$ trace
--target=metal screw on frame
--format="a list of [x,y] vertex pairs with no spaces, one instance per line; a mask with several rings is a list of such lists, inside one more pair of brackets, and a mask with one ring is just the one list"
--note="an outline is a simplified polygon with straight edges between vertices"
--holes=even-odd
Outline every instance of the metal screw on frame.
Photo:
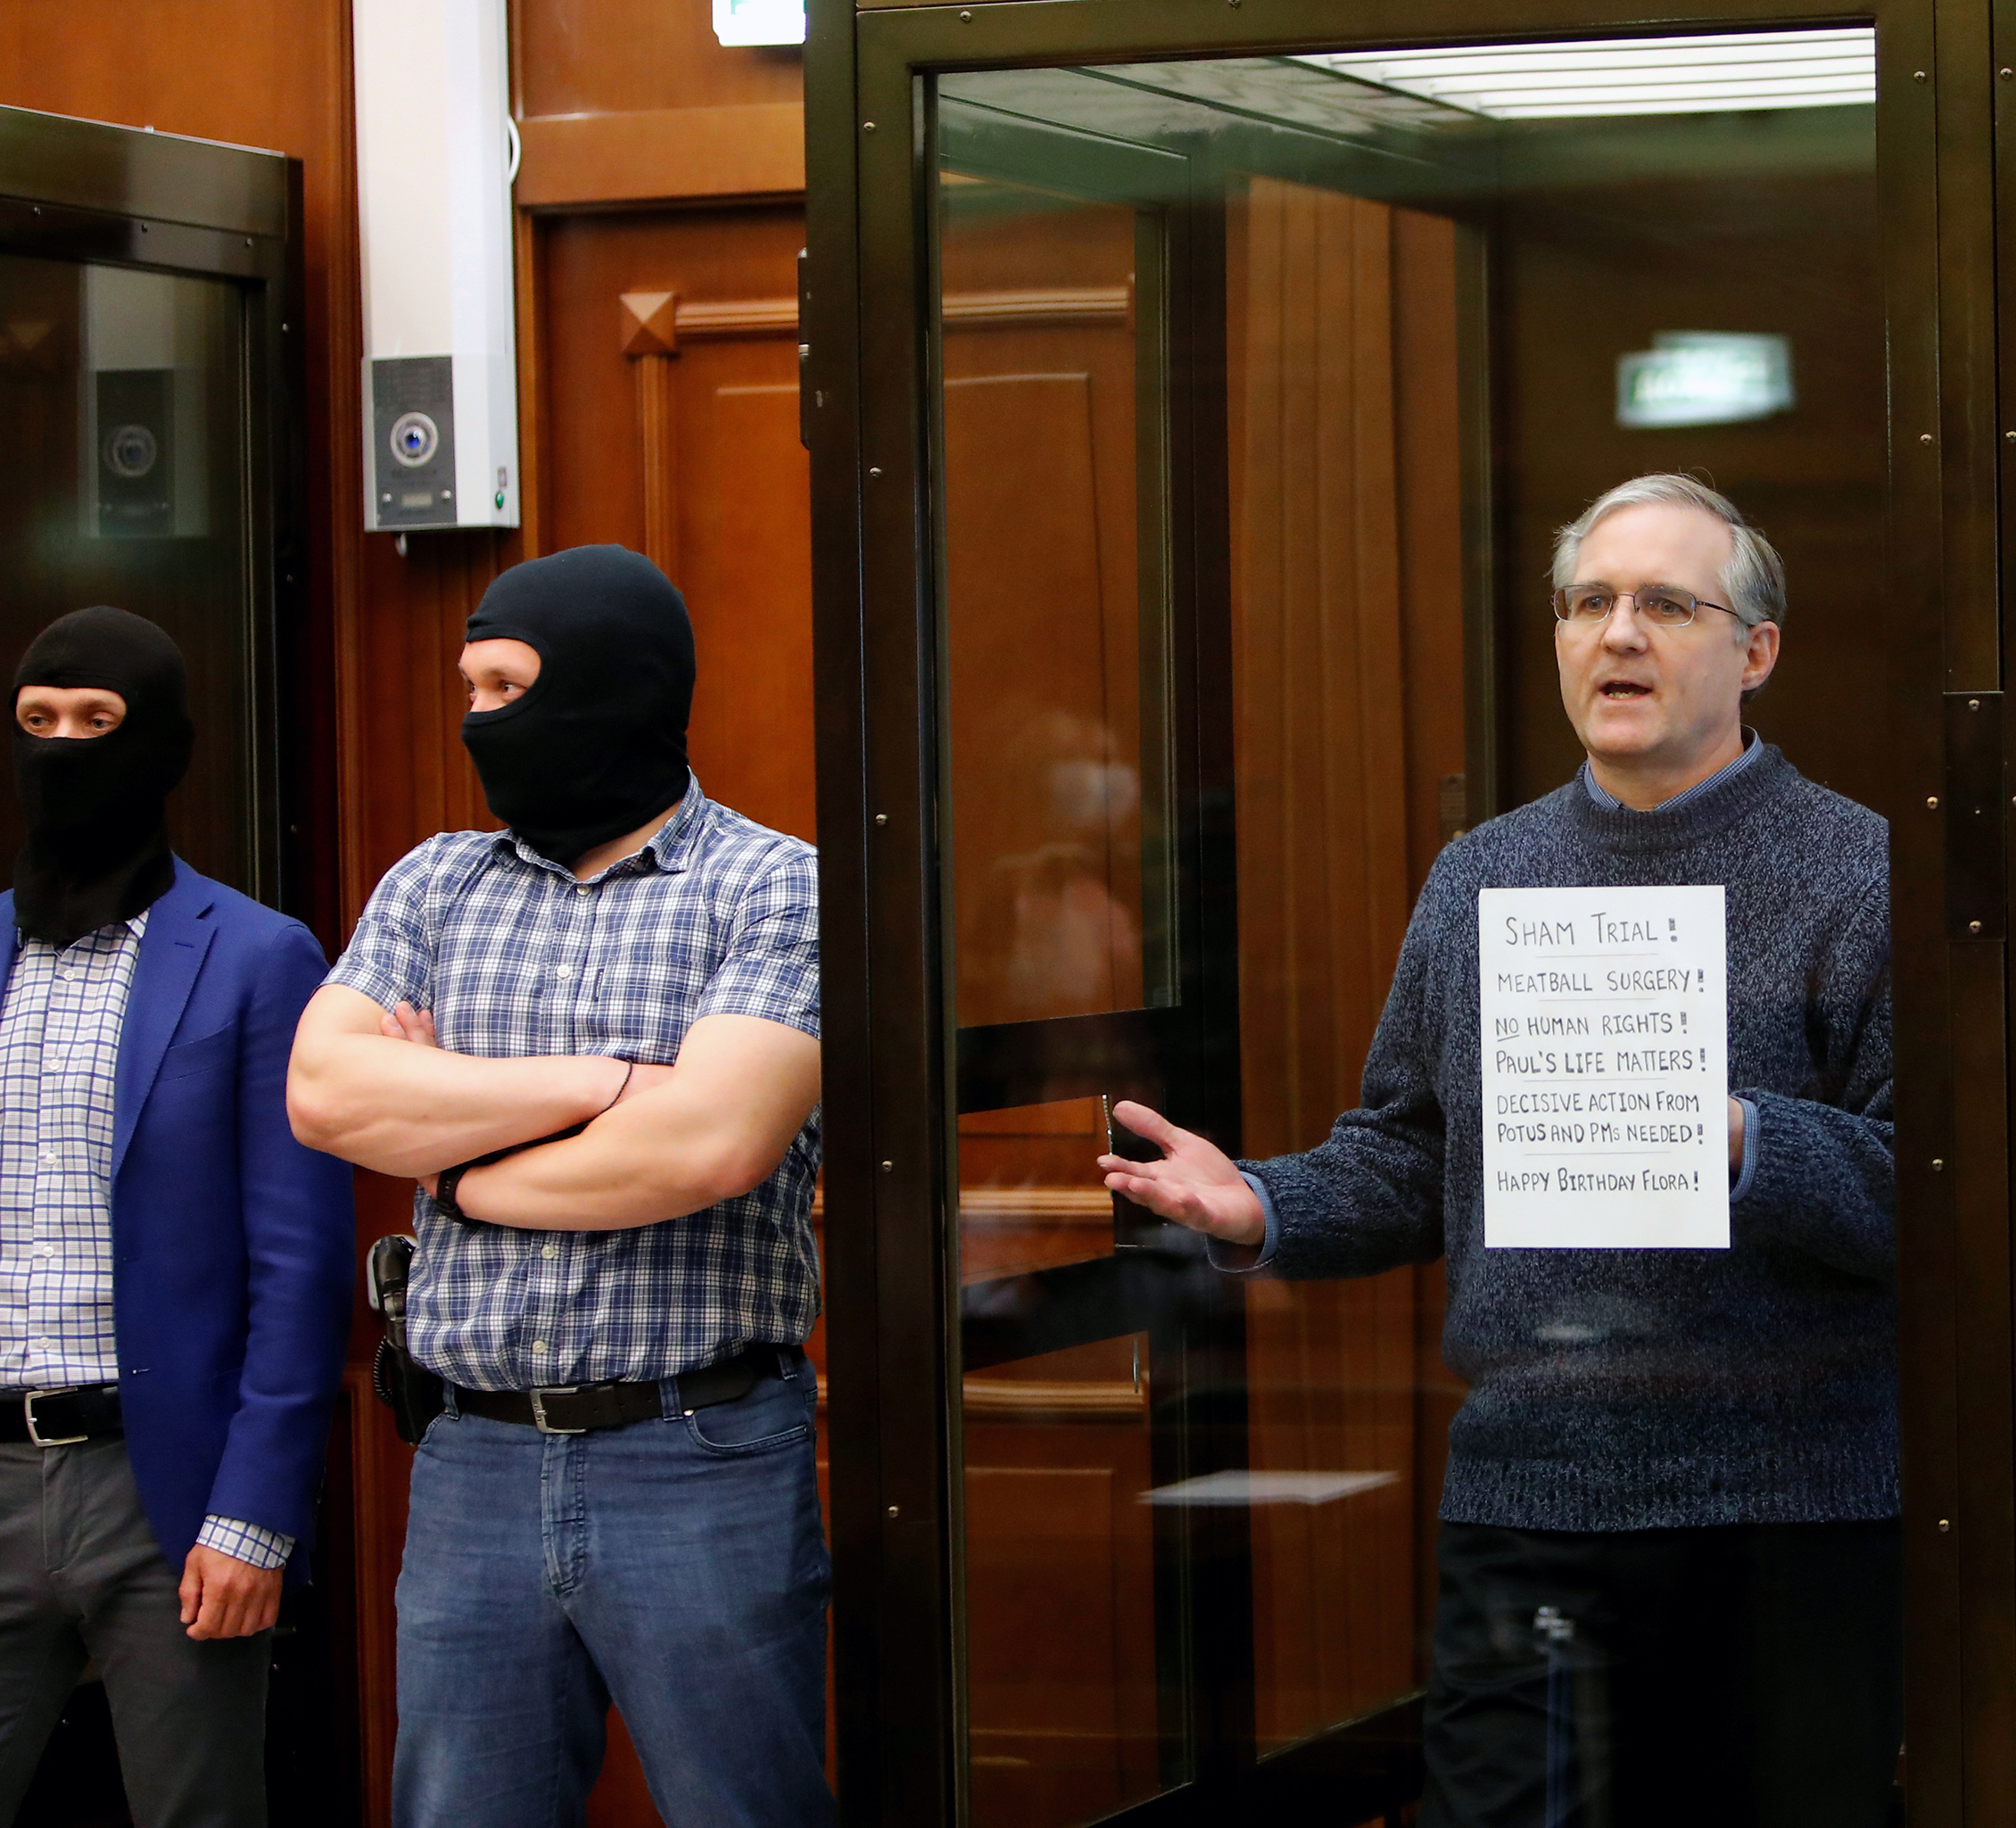
[[1920,434],[1920,443],[1924,445],[1930,445],[1933,442],[1933,434],[1929,433]]
[[1929,79],[1927,70],[1920,70],[1913,72],[1913,79],[1919,83],[1925,83]]
[[1928,797],[1926,804],[1929,809],[1937,809],[1939,804],[1938,797],[1935,796]]

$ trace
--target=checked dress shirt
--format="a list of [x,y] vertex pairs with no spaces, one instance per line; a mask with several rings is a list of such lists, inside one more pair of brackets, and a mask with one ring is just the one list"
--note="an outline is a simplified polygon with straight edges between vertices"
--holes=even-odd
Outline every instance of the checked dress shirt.
[[[327,982],[352,987],[388,1010],[402,1000],[433,1013],[442,1046],[484,1058],[598,1054],[669,1065],[692,1022],[722,1013],[761,1017],[817,1037],[819,1022],[816,857],[812,848],[708,800],[695,779],[675,813],[640,850],[584,882],[504,831],[442,833],[409,854],[383,878]],[[751,1194],[672,1221],[609,1232],[535,1231],[442,1219],[424,1192],[415,1195],[419,1251],[408,1297],[408,1345],[419,1362],[464,1387],[493,1391],[608,1380],[653,1381],[728,1358],[751,1344],[801,1344],[818,1311],[818,1270],[809,1211],[821,1154],[816,1108],[774,1172]]]
[[[108,926],[62,947],[24,938],[0,1007],[0,1400],[15,1393],[115,1383],[119,1377],[114,1329],[111,1185],[116,1070],[122,1028],[147,914]],[[211,1515],[203,1523],[197,1543],[261,1568],[280,1567],[292,1553],[293,1538],[248,1522]]]

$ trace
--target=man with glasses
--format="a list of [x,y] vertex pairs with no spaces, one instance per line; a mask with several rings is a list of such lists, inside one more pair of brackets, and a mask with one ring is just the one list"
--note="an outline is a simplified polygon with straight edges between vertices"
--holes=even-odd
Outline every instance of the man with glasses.
[[[1811,782],[1739,721],[1742,703],[1772,672],[1786,608],[1781,562],[1730,501],[1688,476],[1647,476],[1613,488],[1557,536],[1553,598],[1561,697],[1588,758],[1574,781],[1447,847],[1421,894],[1366,1068],[1362,1103],[1310,1153],[1241,1164],[1137,1104],[1115,1113],[1165,1152],[1146,1165],[1102,1156],[1108,1187],[1209,1235],[1220,1269],[1297,1277],[1357,1276],[1447,1257],[1446,1361],[1471,1387],[1451,1429],[1438,1554],[1442,1581],[1425,1727],[1425,1828],[1727,1824],[1875,1828],[1889,1819],[1901,1719],[1887,828],[1877,815]],[[1477,911],[1483,888],[1720,884],[1728,907],[1730,1249],[1485,1248]]]

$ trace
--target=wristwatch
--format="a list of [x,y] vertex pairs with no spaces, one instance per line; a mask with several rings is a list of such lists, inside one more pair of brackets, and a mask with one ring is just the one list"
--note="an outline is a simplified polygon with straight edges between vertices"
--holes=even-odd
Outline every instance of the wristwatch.
[[495,1156],[483,1156],[450,1166],[439,1174],[432,1197],[437,1212],[442,1216],[462,1222],[474,1222],[463,1212],[456,1200],[456,1192],[462,1179],[468,1170],[499,1158]]
[[[439,1174],[432,1198],[439,1215],[467,1224],[486,1223],[462,1212],[455,1197],[462,1178],[470,1170],[497,1162],[523,1151],[576,1137],[589,1126],[586,1120],[544,1137],[510,1146],[449,1167]],[[627,1072],[623,1086],[627,1087],[630,1076]],[[628,1063],[633,1071],[635,1063]]]

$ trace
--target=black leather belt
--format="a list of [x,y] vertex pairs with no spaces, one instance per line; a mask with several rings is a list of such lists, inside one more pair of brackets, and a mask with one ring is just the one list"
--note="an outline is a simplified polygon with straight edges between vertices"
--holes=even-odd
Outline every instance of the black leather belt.
[[[453,1386],[457,1411],[504,1422],[534,1427],[548,1434],[576,1434],[625,1426],[663,1417],[667,1411],[660,1382],[612,1382],[545,1387],[519,1392],[485,1392]],[[751,1391],[763,1375],[779,1369],[779,1347],[758,1344],[715,1365],[676,1375],[677,1411],[688,1412],[738,1399]]]
[[117,1384],[43,1391],[0,1392],[0,1443],[30,1443],[40,1447],[71,1444],[122,1433],[122,1424]]

